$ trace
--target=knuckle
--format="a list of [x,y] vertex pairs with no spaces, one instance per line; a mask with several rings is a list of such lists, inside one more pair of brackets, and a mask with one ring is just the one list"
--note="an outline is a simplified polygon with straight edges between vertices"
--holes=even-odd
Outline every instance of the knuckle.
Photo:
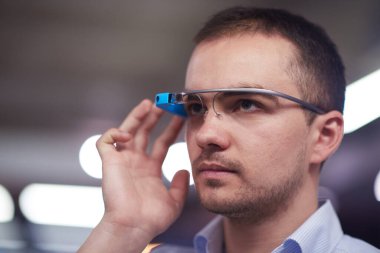
[[100,137],[96,142],[96,148],[99,150],[101,148],[102,142],[102,137]]
[[96,142],[96,146],[98,149],[102,147],[101,146],[107,142],[113,142],[114,137],[113,137],[119,130],[116,128],[109,128]]

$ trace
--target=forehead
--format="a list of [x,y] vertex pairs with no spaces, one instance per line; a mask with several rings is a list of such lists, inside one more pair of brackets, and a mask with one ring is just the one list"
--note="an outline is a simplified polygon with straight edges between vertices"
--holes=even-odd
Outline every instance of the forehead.
[[195,49],[190,60],[187,71],[185,88],[188,90],[236,87],[245,87],[249,86],[275,90],[294,95],[299,95],[295,83],[288,74],[289,63],[294,57],[295,48],[292,43],[281,37],[276,35],[270,36],[259,34],[254,35],[248,35],[236,36],[209,41],[201,42]]

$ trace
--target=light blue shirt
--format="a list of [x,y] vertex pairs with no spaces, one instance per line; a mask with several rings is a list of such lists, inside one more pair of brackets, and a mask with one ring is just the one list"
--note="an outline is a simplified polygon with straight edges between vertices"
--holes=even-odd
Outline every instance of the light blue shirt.
[[[330,202],[326,200],[314,214],[310,217],[292,234],[286,240],[271,253],[380,253],[380,250],[363,241],[344,234],[341,227],[339,220]],[[223,226],[222,217],[219,216],[214,219],[194,237],[194,248],[184,247],[169,245],[162,245],[153,250],[154,253],[223,253]]]

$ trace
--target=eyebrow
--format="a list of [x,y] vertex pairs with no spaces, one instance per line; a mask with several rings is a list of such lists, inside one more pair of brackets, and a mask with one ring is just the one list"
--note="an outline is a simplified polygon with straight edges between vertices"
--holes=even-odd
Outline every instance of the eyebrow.
[[[242,83],[237,83],[239,84],[235,87],[238,88],[253,88],[262,89],[266,89],[266,88],[259,84],[255,83],[251,83],[241,82]],[[232,86],[233,88],[236,86]]]
[[[254,83],[250,84],[246,83],[242,83],[240,84],[244,86],[242,87],[251,88],[263,89],[268,90],[262,86],[262,85]],[[258,94],[261,95],[271,100],[277,105],[279,105],[279,97],[277,96],[262,94]]]

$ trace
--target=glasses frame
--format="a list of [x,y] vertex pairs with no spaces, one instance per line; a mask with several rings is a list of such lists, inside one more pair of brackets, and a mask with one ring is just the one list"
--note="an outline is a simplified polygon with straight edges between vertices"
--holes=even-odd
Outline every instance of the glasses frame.
[[[156,94],[155,98],[155,102],[156,106],[170,113],[181,116],[186,118],[187,114],[185,110],[183,100],[183,96],[194,94],[210,93],[231,92],[252,93],[257,94],[270,95],[283,98],[289,100],[298,104],[305,109],[317,114],[322,114],[326,113],[326,111],[313,104],[307,102],[295,97],[276,91],[266,89],[256,88],[219,88],[217,89],[211,89],[195,90],[187,91],[176,93],[160,93]],[[213,105],[214,107],[214,100]]]

